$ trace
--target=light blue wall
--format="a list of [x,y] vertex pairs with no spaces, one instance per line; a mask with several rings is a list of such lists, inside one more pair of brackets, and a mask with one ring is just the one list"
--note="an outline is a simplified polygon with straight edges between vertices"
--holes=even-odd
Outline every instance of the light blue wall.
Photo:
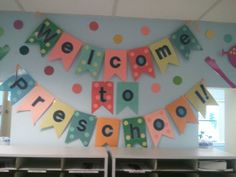
[[[26,13],[0,12],[0,25],[5,31],[4,35],[0,37],[0,46],[7,44],[11,47],[10,53],[0,62],[0,80],[4,80],[15,72],[16,64],[20,64],[40,84],[57,98],[83,112],[91,113],[91,85],[92,79],[88,73],[77,76],[75,72],[78,61],[77,59],[68,72],[64,70],[62,64],[58,61],[51,62],[47,60],[47,56],[41,57],[38,46],[34,45],[29,45],[30,53],[25,56],[20,55],[18,51],[20,47],[37,26],[47,17],[67,32],[88,44],[92,44],[102,48],[125,49],[130,49],[147,45],[169,36],[185,23],[184,21],[173,21],[128,18],[108,17],[86,16],[58,15],[51,15],[37,16],[36,14]],[[161,74],[156,64],[155,66],[156,78],[154,79],[144,75],[139,81],[140,93],[139,113],[138,115],[127,109],[118,114],[113,115],[104,109],[100,109],[94,113],[98,116],[115,117],[121,119],[140,115],[144,115],[165,107],[165,105],[182,95],[198,81],[204,78],[209,87],[228,87],[224,81],[219,77],[205,64],[204,60],[206,56],[210,56],[216,59],[229,78],[236,83],[236,69],[231,66],[226,58],[219,55],[222,48],[227,49],[235,44],[236,34],[236,24],[222,24],[201,22],[200,24],[194,23],[188,25],[199,41],[204,50],[192,52],[189,61],[182,58],[176,49],[180,62],[180,66],[169,66],[168,70],[166,74]],[[34,126],[31,121],[31,117],[30,112],[16,113],[17,103],[13,108],[12,117],[11,138],[12,144],[23,144],[57,146],[82,146],[79,140],[67,145],[64,142],[68,130],[58,139],[53,129],[49,129],[41,131],[39,127],[41,120]],[[175,138],[171,139],[165,137],[161,138],[160,147],[196,147],[198,142],[197,135],[197,124],[188,124],[185,133],[181,135],[178,133],[172,120],[169,119],[174,132]],[[81,94],[76,95],[71,90],[71,86],[79,81],[83,89]],[[51,76],[45,76],[43,70],[46,65],[52,65],[55,69],[55,73]],[[119,45],[113,43],[112,38],[116,34],[122,34],[125,40]],[[152,93],[150,89],[151,84],[156,82],[161,85],[161,91],[157,94]],[[97,21],[99,24],[99,28],[96,32],[88,30],[88,24],[92,21]],[[24,22],[24,27],[20,30],[16,30],[12,25],[17,18]],[[139,30],[143,26],[149,26],[151,30],[150,35],[146,36],[141,35]],[[174,85],[172,80],[175,75],[180,75],[183,79],[183,83],[178,86]],[[205,34],[207,30],[213,30],[216,36],[210,40],[206,38]],[[224,42],[224,34],[231,34],[234,40],[229,43]],[[122,129],[121,129],[119,146],[123,146],[123,136]],[[131,77],[130,68],[128,68],[128,81],[134,81]],[[90,146],[94,146],[95,136],[93,136]],[[112,78],[114,82],[120,81],[118,78]],[[102,75],[101,73],[98,80],[102,80]],[[149,138],[149,147],[153,146],[152,145]],[[197,30],[197,24],[199,29]]]

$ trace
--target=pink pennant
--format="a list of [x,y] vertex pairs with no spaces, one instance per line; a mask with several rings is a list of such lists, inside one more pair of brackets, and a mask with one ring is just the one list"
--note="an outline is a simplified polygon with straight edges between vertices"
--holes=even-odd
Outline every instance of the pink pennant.
[[96,110],[102,106],[103,106],[109,111],[113,114],[113,106],[114,108],[113,101],[114,98],[113,94],[114,90],[113,86],[113,82],[107,81],[109,82],[94,81],[92,84],[92,113],[96,111]]
[[149,132],[151,136],[152,140],[155,145],[159,144],[159,142],[162,136],[164,135],[170,138],[173,138],[174,136],[167,117],[164,109],[161,109],[161,110],[154,112],[144,116],[145,121],[148,127]]
[[236,68],[236,45],[232,46],[228,51],[224,51],[222,48],[222,52],[221,55],[224,56],[222,55],[227,55],[230,63],[232,66]]
[[39,85],[37,84],[22,101],[20,105],[16,108],[17,112],[24,111],[32,111],[32,119],[34,125],[37,121],[49,107],[52,103],[54,99],[54,97],[50,94],[43,88]]
[[105,54],[104,71],[104,80],[106,81],[110,79],[113,75],[117,75],[121,80],[126,81],[127,75],[127,52],[124,50],[118,50],[106,49]]
[[69,70],[80,49],[82,45],[81,41],[80,41],[71,35],[65,32],[63,32],[63,33],[58,41],[47,58],[51,61],[59,59],[62,59],[62,62],[64,66],[65,70]]
[[155,78],[155,74],[150,51],[148,47],[143,47],[141,48],[133,49],[128,51],[128,55],[129,59],[131,65],[132,75],[134,79],[134,80],[138,80],[142,73],[146,73],[152,77]]

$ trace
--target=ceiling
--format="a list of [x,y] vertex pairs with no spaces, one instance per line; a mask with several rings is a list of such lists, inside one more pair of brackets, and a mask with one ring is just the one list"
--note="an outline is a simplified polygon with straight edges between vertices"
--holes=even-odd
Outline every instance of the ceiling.
[[46,13],[72,14],[89,15],[109,16],[132,17],[144,18],[161,19],[168,19],[191,20],[199,20],[206,21],[221,22],[236,23],[236,0],[0,0],[0,11],[21,11],[25,12]]

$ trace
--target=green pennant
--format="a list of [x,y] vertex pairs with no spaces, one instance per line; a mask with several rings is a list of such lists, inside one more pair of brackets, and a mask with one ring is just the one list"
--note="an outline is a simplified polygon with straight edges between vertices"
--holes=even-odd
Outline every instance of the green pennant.
[[172,43],[179,51],[184,58],[189,59],[190,55],[190,51],[193,50],[202,50],[202,48],[198,41],[194,35],[188,27],[189,26],[183,25],[182,27],[177,30],[177,31],[172,34],[170,39]]
[[7,45],[2,46],[4,47],[0,47],[0,60],[1,60],[9,53],[10,49],[11,48]]
[[104,57],[104,50],[91,45],[86,44],[81,50],[80,52],[79,59],[79,64],[77,68],[77,74],[81,74],[80,73],[85,71],[89,71],[92,77],[97,78],[101,69],[103,63]]
[[146,127],[145,122],[143,117],[135,117],[133,118],[129,118],[123,119],[123,123],[124,137],[125,146],[128,147],[132,147],[136,144],[138,144],[142,146],[143,147],[147,147],[146,131]]
[[48,19],[45,19],[36,29],[30,36],[26,41],[26,43],[33,44],[39,44],[40,46],[40,52],[42,56],[45,56],[56,43],[57,41],[60,37],[63,32],[60,28]]
[[93,115],[88,114],[78,111],[76,111],[73,115],[69,128],[65,142],[68,143],[70,143],[78,139],[80,139],[80,140],[84,146],[88,146],[91,139],[91,137],[92,137],[96,122],[96,117]]
[[126,107],[128,107],[132,110],[137,114],[138,113],[139,97],[138,92],[139,94],[139,87],[138,83],[132,82],[120,82],[118,83],[117,84],[117,89],[116,110],[117,114],[121,111]]

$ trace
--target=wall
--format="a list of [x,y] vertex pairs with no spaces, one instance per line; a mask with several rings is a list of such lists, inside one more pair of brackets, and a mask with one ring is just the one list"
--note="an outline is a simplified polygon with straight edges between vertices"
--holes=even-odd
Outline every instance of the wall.
[[[5,33],[0,38],[0,46],[7,44],[11,47],[10,53],[0,62],[0,80],[4,80],[14,73],[16,65],[19,64],[39,83],[57,98],[72,106],[77,109],[87,113],[91,113],[91,96],[90,91],[92,79],[88,73],[77,76],[75,72],[78,63],[77,59],[71,68],[67,73],[63,68],[63,66],[59,61],[49,62],[46,57],[41,57],[38,46],[34,45],[28,45],[30,51],[28,55],[24,55],[19,54],[19,49],[38,25],[47,17],[66,31],[86,43],[95,45],[102,48],[125,49],[130,49],[145,46],[169,36],[185,23],[184,21],[173,21],[127,18],[88,16],[56,15],[45,15],[39,16],[35,14],[27,13],[0,12],[0,26],[4,29]],[[195,83],[204,78],[209,87],[229,87],[226,83],[211,70],[209,66],[205,64],[204,60],[206,56],[210,56],[216,59],[218,63],[229,78],[236,83],[235,70],[229,63],[226,58],[219,55],[222,48],[227,50],[233,45],[236,38],[236,24],[202,23],[191,23],[189,26],[203,47],[204,51],[193,51],[189,60],[185,60],[176,50],[181,66],[176,66],[170,65],[166,74],[161,74],[156,64],[155,65],[156,79],[143,75],[139,81],[140,89],[139,93],[140,99],[138,115],[142,115],[155,111],[163,107],[189,90]],[[35,125],[32,124],[30,112],[17,113],[15,109],[19,102],[13,106],[11,126],[11,140],[12,144],[26,144],[54,146],[82,146],[80,142],[76,141],[68,145],[64,143],[67,131],[58,139],[53,129],[40,130],[40,121]],[[178,133],[172,120],[169,118],[175,137],[173,140],[166,137],[161,138],[160,147],[197,147],[198,140],[197,133],[198,128],[197,124],[188,124],[185,133],[181,135]],[[94,113],[98,116],[115,117],[120,118],[133,117],[138,116],[128,109],[113,115],[104,109],[100,109]],[[71,90],[71,85],[79,82],[83,89],[81,94],[74,94]],[[46,65],[54,66],[55,74],[46,77],[43,71]],[[159,83],[161,87],[161,91],[157,94],[153,94],[150,89],[152,83]],[[124,39],[121,44],[116,44],[111,40],[115,34],[122,34]],[[97,21],[99,24],[99,29],[95,31],[88,30],[88,26],[91,21]],[[13,27],[13,22],[18,19],[22,20],[24,24],[23,28],[18,30]],[[180,75],[183,79],[182,85],[174,85],[172,80],[175,75]],[[151,30],[150,34],[146,36],[140,34],[140,28],[147,25]],[[206,38],[206,32],[209,30],[215,31],[212,39]],[[227,34],[231,34],[233,41],[225,42],[223,37]],[[123,146],[123,138],[122,129],[121,129],[119,146]],[[134,81],[131,77],[130,69],[128,69],[128,81]],[[94,135],[89,146],[94,146]],[[112,79],[115,82],[121,81],[116,77]],[[102,72],[98,79],[102,81]],[[149,147],[152,146],[149,137]]]

